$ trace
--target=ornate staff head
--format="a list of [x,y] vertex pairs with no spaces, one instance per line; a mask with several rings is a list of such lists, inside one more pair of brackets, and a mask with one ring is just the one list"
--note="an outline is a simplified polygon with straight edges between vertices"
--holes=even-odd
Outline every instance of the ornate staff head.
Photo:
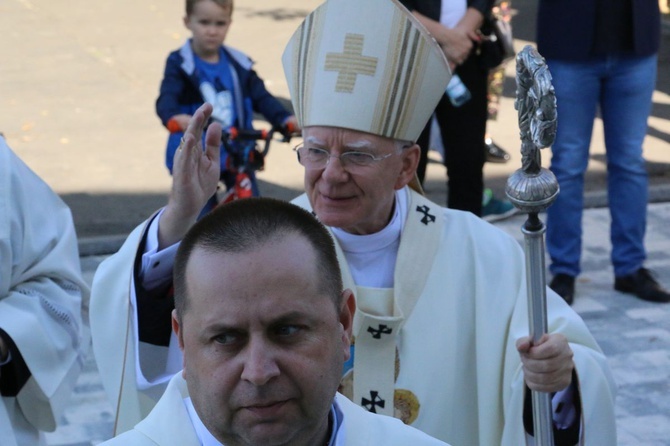
[[557,124],[556,101],[550,73],[543,57],[530,44],[516,55],[516,78],[517,88],[515,106],[518,112],[521,142],[522,168],[516,171],[507,181],[506,193],[511,202],[522,211],[535,214],[549,207],[559,192],[559,185],[553,173],[541,166],[540,148],[550,147],[555,137]]

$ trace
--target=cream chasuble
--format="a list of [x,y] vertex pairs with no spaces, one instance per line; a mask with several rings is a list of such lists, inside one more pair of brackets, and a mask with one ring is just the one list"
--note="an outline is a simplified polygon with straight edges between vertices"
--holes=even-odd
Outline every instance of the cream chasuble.
[[[516,339],[529,334],[525,285],[525,260],[519,243],[498,229],[469,213],[444,209],[410,190],[407,214],[400,241],[393,290],[356,287],[342,251],[338,251],[345,286],[355,290],[358,308],[355,317],[354,373],[348,372],[343,379],[342,391],[361,406],[386,414],[392,405],[394,416],[435,437],[452,444],[517,446],[527,444],[522,418],[525,390],[519,355],[515,346]],[[579,317],[564,301],[548,289],[549,332],[562,333],[568,338],[574,355],[582,407],[582,445],[615,444],[613,404],[615,389],[606,359]],[[394,340],[382,347],[383,353],[375,352],[375,342],[385,338]],[[311,209],[305,195],[293,200],[296,204]],[[393,391],[393,404],[388,403]]]
[[[400,244],[394,274],[394,288],[375,288],[359,286],[355,284],[344,253],[336,242],[336,249],[343,276],[344,287],[355,290],[357,306],[353,327],[354,359],[354,369],[345,374],[341,387],[342,393],[358,404],[374,413],[396,416],[409,424],[416,418],[420,404],[412,392],[406,389],[396,389],[395,385],[400,366],[397,354],[398,335],[420,296],[436,255],[444,225],[443,219],[437,217],[442,212],[438,206],[418,194],[408,194],[408,214],[402,237],[413,242]],[[298,205],[309,208],[306,200],[299,202],[304,196],[293,201]],[[415,249],[418,245],[427,249]]]
[[132,304],[134,293],[133,278],[134,260],[146,225],[146,221],[133,231],[117,254],[106,259],[99,267],[94,277],[90,310],[92,337],[92,345],[104,387],[114,410],[114,435],[129,430],[149,413],[158,400],[139,390],[137,382],[136,361],[138,360],[137,335],[134,322],[135,318]]

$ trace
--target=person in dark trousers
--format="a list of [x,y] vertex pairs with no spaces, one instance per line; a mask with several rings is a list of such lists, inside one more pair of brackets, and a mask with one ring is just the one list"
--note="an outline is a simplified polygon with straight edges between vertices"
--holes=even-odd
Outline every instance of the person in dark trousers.
[[[456,108],[445,93],[434,110],[445,149],[444,163],[447,169],[447,179],[448,191],[447,204],[449,208],[469,211],[478,216],[482,216],[483,178],[483,167],[486,160],[486,152],[484,147],[487,117],[487,103],[488,69],[481,66],[478,62],[476,46],[480,38],[478,31],[491,11],[494,0],[401,0],[402,4],[410,10],[428,30],[441,46],[450,64],[452,71],[459,76],[465,86],[470,91],[471,99]],[[430,123],[429,121],[416,143],[423,149],[417,173],[421,181],[425,173],[430,135]]]
[[550,286],[569,303],[573,301],[575,290],[575,278],[580,272],[584,176],[587,169],[594,117],[598,111],[603,121],[607,160],[609,209],[611,217],[610,236],[612,246],[611,259],[615,274],[614,288],[648,301],[670,302],[670,294],[659,285],[649,270],[644,267],[646,256],[644,244],[648,191],[648,179],[642,148],[656,80],[657,58],[660,42],[660,18],[658,2],[654,0],[566,0],[561,2],[540,0],[537,24],[538,51],[545,57],[553,79],[559,116],[557,134],[552,150],[551,169],[559,182],[561,191],[555,203],[547,210],[547,248],[551,259],[550,270],[553,276]]

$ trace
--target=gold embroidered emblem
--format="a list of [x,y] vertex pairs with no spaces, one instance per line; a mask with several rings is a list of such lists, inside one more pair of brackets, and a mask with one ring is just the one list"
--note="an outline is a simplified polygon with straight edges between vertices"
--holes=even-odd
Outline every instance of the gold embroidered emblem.
[[394,394],[394,417],[399,419],[408,425],[412,424],[418,416],[420,408],[420,404],[416,396],[410,390],[402,389],[395,389]]
[[358,74],[363,75],[373,76],[377,70],[378,58],[374,57],[364,56],[362,54],[364,39],[364,35],[348,33],[345,37],[343,53],[327,53],[324,70],[327,71],[337,71],[338,75],[335,88],[335,92],[353,93],[354,88]]

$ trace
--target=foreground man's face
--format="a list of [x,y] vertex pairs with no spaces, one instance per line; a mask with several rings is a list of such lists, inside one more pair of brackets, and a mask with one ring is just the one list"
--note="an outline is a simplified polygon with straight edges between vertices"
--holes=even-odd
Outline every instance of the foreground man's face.
[[184,352],[184,374],[194,406],[204,424],[215,437],[228,446],[247,445],[319,444],[328,431],[328,413],[341,376],[343,364],[349,353],[349,335],[343,326],[341,310],[336,309],[333,296],[326,295],[318,286],[319,275],[313,250],[306,240],[296,235],[289,235],[244,253],[212,253],[197,247],[187,265],[188,307],[177,330]]

